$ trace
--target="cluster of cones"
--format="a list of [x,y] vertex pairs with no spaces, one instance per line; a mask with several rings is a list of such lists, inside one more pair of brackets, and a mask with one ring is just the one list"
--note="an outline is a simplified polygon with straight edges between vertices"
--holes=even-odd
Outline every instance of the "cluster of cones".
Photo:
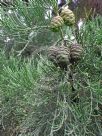
[[81,46],[82,45],[77,44],[73,44],[69,47],[62,45],[58,47],[59,46],[51,46],[48,51],[48,57],[50,61],[51,61],[56,65],[63,69],[66,69],[67,67],[70,63],[74,63],[78,62],[81,58],[82,57],[83,49]]
[[[81,46],[82,45],[77,44],[73,44],[69,46],[67,46],[64,44],[60,45],[62,46],[51,46],[48,51],[48,56],[49,60],[50,60],[56,65],[63,69],[66,69],[67,67],[70,63],[75,64],[79,59],[80,61],[81,57],[83,50]],[[72,11],[66,7],[63,6],[61,11],[60,12],[59,11],[57,15],[53,17],[50,23],[50,27],[53,32],[57,32],[62,30],[63,25],[69,26],[69,27],[74,25],[75,23],[75,16],[73,12],[74,11]]]
[[75,16],[73,12],[69,9],[65,7],[64,6],[59,14],[56,15],[58,16],[53,17],[51,21],[50,26],[51,30],[55,32],[58,32],[60,29],[64,24],[68,26],[71,26],[75,24]]

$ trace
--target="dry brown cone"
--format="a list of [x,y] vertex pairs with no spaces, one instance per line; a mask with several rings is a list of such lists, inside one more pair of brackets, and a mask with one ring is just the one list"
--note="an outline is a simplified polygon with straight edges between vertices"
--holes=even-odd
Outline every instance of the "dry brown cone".
[[62,27],[64,23],[64,22],[63,18],[58,15],[58,16],[53,17],[51,21],[50,27],[53,32],[57,32],[61,29],[59,28]]
[[70,53],[70,58],[71,62],[76,62],[81,59],[83,51],[83,47],[82,49],[81,45],[77,44],[73,44],[72,46],[71,44]]
[[66,47],[62,45],[62,46],[59,47],[53,46],[50,47],[48,53],[48,59],[52,61],[55,65],[60,67],[62,69],[66,69],[68,64],[69,64],[70,51],[69,51],[68,47]]
[[55,63],[56,63],[56,57],[58,54],[58,50],[60,49],[56,46],[51,46],[48,50],[48,59]]

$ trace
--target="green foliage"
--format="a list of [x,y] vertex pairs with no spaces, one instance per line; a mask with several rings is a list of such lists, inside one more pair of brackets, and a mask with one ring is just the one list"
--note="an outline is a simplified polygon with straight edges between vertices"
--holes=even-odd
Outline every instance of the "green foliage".
[[[82,44],[84,51],[83,56],[79,62],[74,66],[73,77],[73,88],[71,84],[70,73],[70,65],[68,65],[68,70],[66,71],[62,70],[58,67],[56,67],[49,61],[45,55],[38,58],[29,58],[23,59],[19,57],[14,57],[12,54],[8,60],[1,49],[0,54],[0,117],[0,132],[4,134],[5,130],[7,135],[13,135],[15,129],[16,135],[21,136],[101,136],[102,132],[102,32],[101,23],[102,18],[98,17],[93,21],[88,21],[81,30],[78,36],[78,40],[80,44]],[[27,39],[25,43],[29,43],[29,40],[34,41],[32,40],[32,34],[29,39],[29,34],[33,33],[33,39],[39,32],[43,33],[43,28],[46,28],[50,19],[47,21],[45,21],[44,16],[45,7],[49,7],[51,5],[57,8],[55,0],[48,0],[44,1],[40,0],[36,1],[32,0],[27,8],[21,1],[15,1],[15,6],[13,11],[13,15],[4,16],[4,10],[1,11],[3,19],[0,24],[4,29],[6,34],[16,38],[16,42]],[[72,29],[66,29],[66,33],[69,37],[73,34]],[[38,39],[41,43],[45,44],[46,43],[39,35]],[[51,34],[49,39],[53,41],[53,37]],[[7,131],[11,127],[12,132]],[[17,8],[17,14],[15,14]],[[35,22],[33,23],[33,17]],[[21,16],[23,18],[21,21]]]
[[102,23],[102,17],[101,16],[97,16],[94,20],[94,18],[90,21],[89,19],[88,22],[87,21],[83,27],[82,27],[80,32],[78,36],[79,40],[79,42],[83,43],[84,44],[91,44],[92,46],[101,45],[102,45],[102,27],[101,29]]
[[[57,0],[47,0],[43,1],[37,0],[38,1],[31,0],[28,5],[24,4],[24,2],[19,0],[16,1],[14,1],[14,7],[10,6],[6,7],[6,9],[1,7],[0,8],[1,19],[0,20],[0,25],[3,30],[3,37],[2,34],[0,34],[4,39],[5,37],[14,38],[15,42],[16,49],[20,50],[22,48],[28,43],[28,47],[30,45],[34,45],[34,46],[38,45],[43,46],[45,43],[45,45],[52,44],[54,40],[55,38],[56,40],[57,34],[56,36],[52,34],[50,30],[48,29],[49,25],[49,23],[51,16],[47,15],[46,12],[48,10],[52,7],[56,7],[57,6],[57,2],[54,2]],[[45,16],[45,15],[49,17],[48,18],[46,21]],[[51,37],[52,35],[53,37],[53,41],[51,41]],[[41,42],[43,39],[43,43]],[[51,36],[49,36],[50,34]],[[45,38],[45,42],[44,40]]]
[[[6,115],[4,114],[8,114],[13,110],[15,111],[13,112],[19,111],[20,107],[23,111],[22,103],[23,105],[24,101],[26,105],[27,103],[26,98],[24,96],[28,91],[29,90],[29,93],[35,85],[35,82],[39,77],[40,76],[36,69],[35,70],[35,66],[32,62],[32,65],[30,62],[28,63],[23,62],[12,57],[11,56],[10,60],[7,60],[4,55],[0,54],[0,60],[1,64],[0,73],[0,88],[1,102],[1,106],[4,118]],[[22,112],[21,110],[21,114],[23,114]]]

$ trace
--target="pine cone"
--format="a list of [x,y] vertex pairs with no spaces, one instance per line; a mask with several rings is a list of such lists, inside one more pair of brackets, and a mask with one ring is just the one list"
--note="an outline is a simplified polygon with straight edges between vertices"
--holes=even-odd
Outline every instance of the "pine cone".
[[56,63],[56,57],[58,54],[58,52],[59,48],[55,46],[51,46],[48,50],[48,59],[55,63]]
[[70,51],[69,53],[68,47],[62,46],[60,46],[58,52],[57,56],[56,57],[56,58],[59,64],[60,63],[68,63],[69,61],[69,57]]
[[64,10],[63,8],[60,14],[61,17],[63,18],[65,25],[70,26],[75,24],[75,16],[73,12],[69,9],[64,8]]
[[52,31],[54,32],[58,32],[60,27],[62,27],[64,23],[63,18],[58,15],[58,16],[52,18],[50,26]]
[[75,44],[71,46],[70,51],[70,55],[71,61],[74,61],[75,62],[79,60],[80,58],[81,60],[82,51],[83,53],[83,49],[79,44]]
[[69,59],[70,53],[68,47],[62,46],[58,47],[52,46],[49,48],[48,55],[49,60],[50,60],[56,65],[63,69],[67,68],[68,62],[69,64]]

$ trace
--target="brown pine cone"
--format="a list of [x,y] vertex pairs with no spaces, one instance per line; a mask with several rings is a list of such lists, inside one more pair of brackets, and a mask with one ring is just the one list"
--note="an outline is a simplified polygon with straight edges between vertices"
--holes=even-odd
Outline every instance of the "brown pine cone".
[[67,68],[68,63],[69,65],[69,61],[70,53],[68,47],[62,46],[58,47],[54,46],[51,46],[48,51],[48,59],[52,61],[56,66],[58,66],[63,69]]
[[70,55],[71,61],[77,62],[76,61],[80,60],[83,52],[83,48],[78,44],[75,44],[71,46],[70,51]]

